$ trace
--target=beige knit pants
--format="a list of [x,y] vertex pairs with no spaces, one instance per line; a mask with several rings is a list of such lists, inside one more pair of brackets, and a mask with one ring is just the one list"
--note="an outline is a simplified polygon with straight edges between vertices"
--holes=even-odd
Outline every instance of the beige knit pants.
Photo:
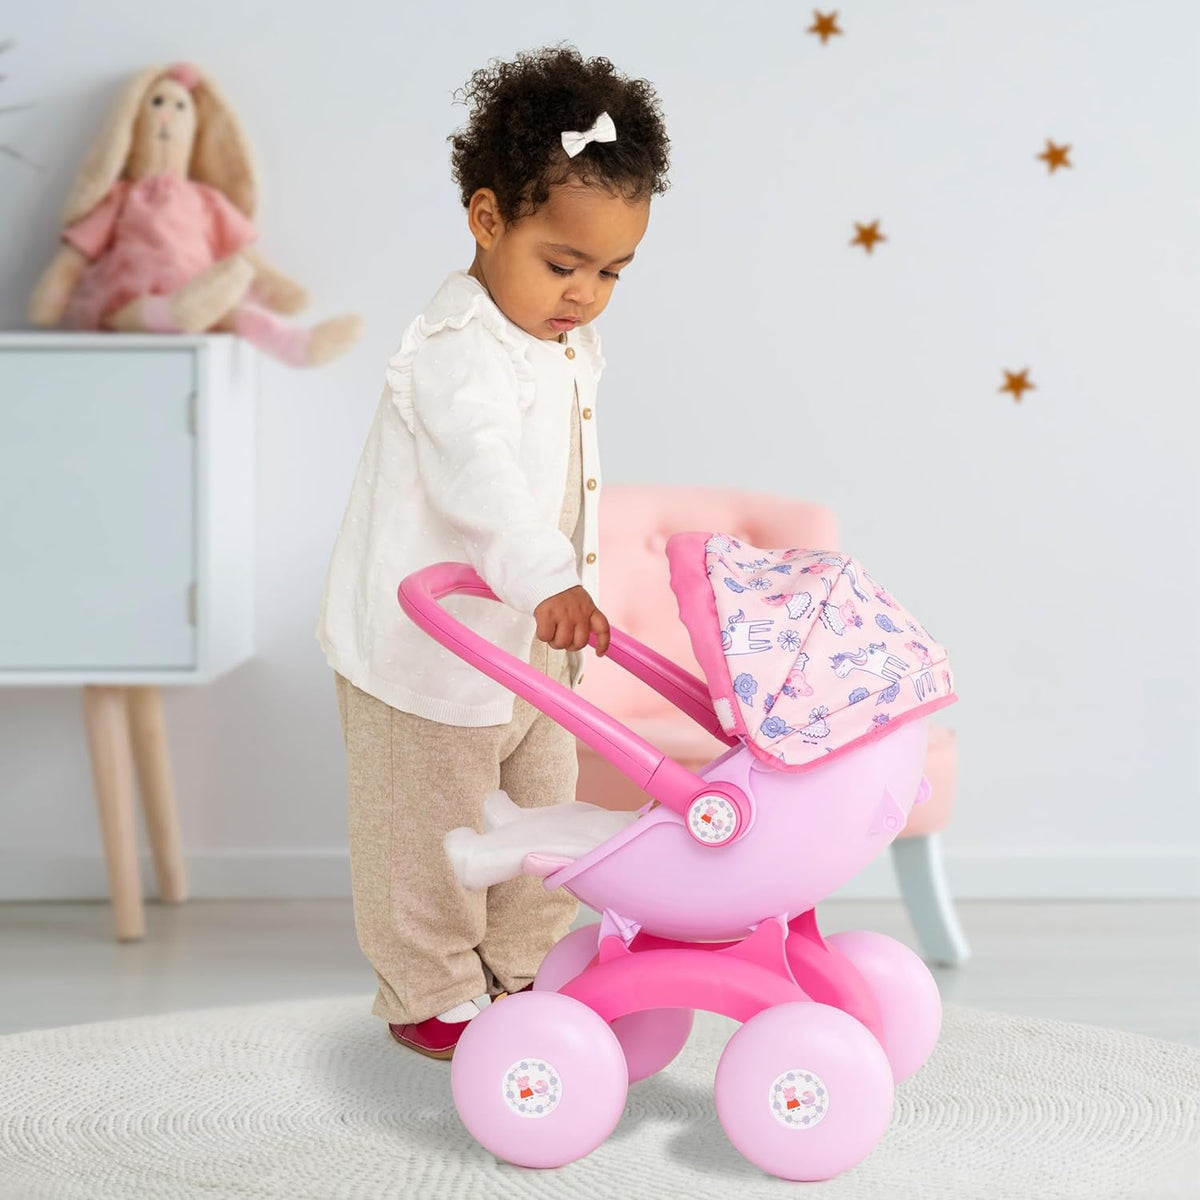
[[[547,891],[541,879],[523,877],[474,893],[461,888],[441,844],[449,830],[466,825],[482,832],[482,801],[487,793],[502,787],[518,806],[534,808],[574,800],[577,775],[575,736],[518,696],[510,723],[472,728],[447,725],[397,710],[336,675],[337,699],[347,751],[349,786],[349,834],[355,925],[360,946],[375,970],[379,987],[372,1012],[394,1024],[417,1023],[489,991],[519,989],[531,981],[547,951],[570,929],[578,904],[565,890]],[[578,518],[581,494],[577,408],[572,419],[572,453],[560,528],[569,536]],[[534,638],[529,663],[569,687],[568,655]]]

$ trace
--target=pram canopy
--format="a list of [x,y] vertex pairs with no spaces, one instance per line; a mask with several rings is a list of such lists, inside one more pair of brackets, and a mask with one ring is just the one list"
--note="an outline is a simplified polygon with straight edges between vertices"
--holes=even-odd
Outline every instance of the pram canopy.
[[691,532],[673,535],[667,545],[671,586],[723,730],[741,738],[757,759],[783,771],[802,771],[956,700],[947,652],[855,559],[833,552],[797,548],[778,550],[757,548],[727,534]]

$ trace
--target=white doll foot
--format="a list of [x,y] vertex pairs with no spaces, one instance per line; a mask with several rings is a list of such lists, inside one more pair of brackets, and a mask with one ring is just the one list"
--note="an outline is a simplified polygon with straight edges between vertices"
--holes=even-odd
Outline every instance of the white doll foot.
[[610,811],[578,801],[529,809],[519,808],[502,792],[493,792],[485,799],[485,821],[490,823],[483,835],[468,827],[452,830],[444,838],[445,851],[458,879],[468,890],[488,887],[518,877],[527,863],[536,874],[548,874],[543,868],[552,859],[556,867],[584,856],[601,843],[627,829],[637,818],[636,812]]
[[488,794],[484,799],[482,809],[485,830],[490,831],[520,818],[522,811],[512,800],[504,790],[498,790]]

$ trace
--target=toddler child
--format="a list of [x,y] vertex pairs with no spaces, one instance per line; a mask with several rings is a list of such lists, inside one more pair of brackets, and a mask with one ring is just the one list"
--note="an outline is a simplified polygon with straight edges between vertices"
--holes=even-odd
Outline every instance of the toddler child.
[[448,1058],[483,997],[527,988],[546,952],[567,932],[578,908],[570,895],[524,877],[471,893],[460,887],[443,849],[444,834],[459,826],[481,827],[484,795],[501,787],[521,806],[536,807],[574,800],[575,738],[545,715],[442,647],[404,616],[395,595],[403,577],[435,561],[470,563],[503,603],[452,595],[445,607],[479,634],[569,687],[579,682],[581,651],[594,632],[598,654],[607,650],[608,624],[598,607],[596,386],[604,364],[593,322],[607,306],[647,227],[651,196],[665,192],[668,145],[657,96],[647,82],[625,78],[604,58],[585,59],[572,47],[552,47],[482,68],[466,84],[470,123],[452,137],[452,168],[476,247],[470,270],[453,272],[408,328],[387,367],[385,387],[356,474],[328,571],[317,635],[334,674],[348,763],[352,884],[357,937],[378,978],[374,1008],[399,1042],[432,1057]]

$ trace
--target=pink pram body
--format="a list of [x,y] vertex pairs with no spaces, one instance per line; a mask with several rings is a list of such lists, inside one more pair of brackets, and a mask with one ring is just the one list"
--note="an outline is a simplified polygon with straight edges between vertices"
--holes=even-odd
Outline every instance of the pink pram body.
[[[706,683],[614,628],[608,653],[731,747],[695,776],[583,699],[480,638],[449,616],[437,601],[455,591],[496,598],[469,566],[438,563],[402,581],[400,604],[434,638],[562,723],[654,798],[633,823],[579,858],[526,857],[526,871],[564,888],[604,915],[600,927],[579,928],[548,955],[531,994],[511,997],[484,1011],[466,1031],[455,1054],[452,1079],[458,1110],[469,1130],[497,1156],[528,1166],[557,1166],[584,1155],[605,1139],[623,1110],[627,1085],[666,1066],[683,1047],[697,1008],[744,1022],[725,1050],[717,1077],[716,1102],[726,1133],[743,1154],[774,1175],[826,1179],[854,1164],[872,1149],[890,1119],[893,1084],[920,1066],[936,1042],[941,1012],[936,987],[924,964],[905,946],[868,931],[821,938],[814,906],[857,873],[901,832],[913,804],[922,801],[928,713],[954,699],[948,668],[939,686],[925,668],[945,655],[887,592],[866,593],[856,563],[813,551],[762,552],[720,535],[678,534],[669,544],[673,581]],[[828,639],[845,639],[845,617],[915,634],[920,664],[886,654],[896,666],[873,687],[841,687],[846,661],[866,662]],[[802,671],[829,661],[819,683],[849,693],[842,708],[813,707],[811,716],[792,719],[813,692]],[[787,594],[760,596],[791,619],[778,622],[778,636],[747,638],[747,632],[777,634],[774,619],[742,602],[763,591],[757,580],[787,579]],[[846,599],[827,583],[823,604],[802,574],[822,578],[835,567],[857,598]],[[735,674],[725,658],[745,647],[756,669]]]
[[563,886],[596,911],[609,911],[657,936],[686,941],[729,940],[745,937],[764,918],[805,913],[848,881],[898,835],[920,790],[927,740],[926,721],[916,720],[846,757],[832,760],[803,775],[788,775],[762,765],[744,745],[727,751],[698,774],[703,781],[735,784],[756,799],[752,828],[736,844],[715,849],[693,840],[675,812],[661,805],[588,854],[548,876],[547,886]]

